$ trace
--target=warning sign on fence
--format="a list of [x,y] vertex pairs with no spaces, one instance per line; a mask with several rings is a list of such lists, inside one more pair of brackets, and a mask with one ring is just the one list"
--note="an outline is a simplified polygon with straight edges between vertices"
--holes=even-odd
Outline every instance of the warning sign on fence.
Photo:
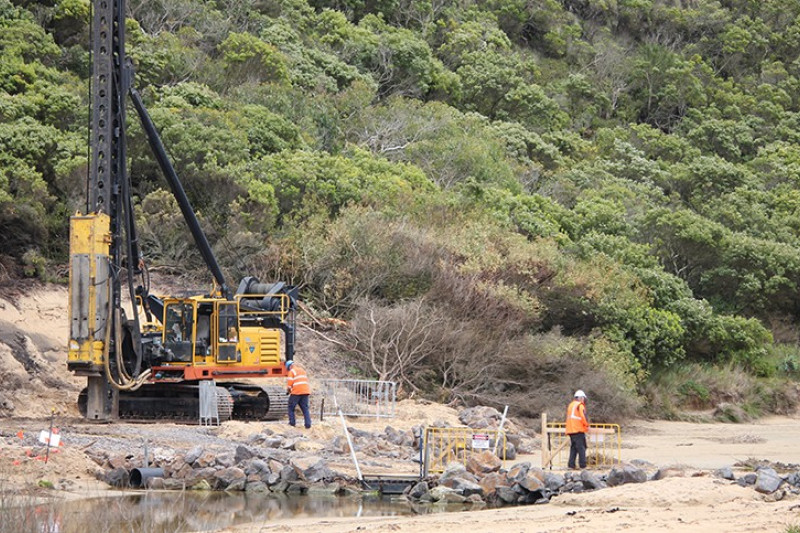
[[472,434],[472,449],[490,449],[490,439],[489,435],[485,434]]

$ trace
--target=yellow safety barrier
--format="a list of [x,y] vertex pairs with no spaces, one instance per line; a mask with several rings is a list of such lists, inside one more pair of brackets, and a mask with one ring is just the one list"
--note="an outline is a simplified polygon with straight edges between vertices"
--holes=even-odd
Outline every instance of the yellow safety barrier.
[[[587,442],[587,467],[594,468],[610,467],[621,462],[621,433],[619,424],[591,424],[586,436]],[[548,423],[546,413],[542,413],[542,468],[566,467],[569,455],[570,440],[565,431],[565,423]]]
[[494,452],[505,464],[506,437],[503,431],[484,429],[475,429],[467,427],[427,427],[424,434],[423,445],[423,476],[432,473],[440,473],[444,471],[448,463],[459,462],[465,465],[471,456],[487,451]]

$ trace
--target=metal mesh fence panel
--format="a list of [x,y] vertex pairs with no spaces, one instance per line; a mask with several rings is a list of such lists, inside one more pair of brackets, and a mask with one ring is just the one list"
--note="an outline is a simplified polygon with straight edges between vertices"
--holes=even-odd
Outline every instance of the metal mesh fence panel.
[[329,380],[314,380],[314,389],[310,398],[312,414],[316,413],[325,416],[332,416],[338,414],[337,407],[347,416],[390,418],[395,416],[396,394],[396,383],[389,381],[365,380]]

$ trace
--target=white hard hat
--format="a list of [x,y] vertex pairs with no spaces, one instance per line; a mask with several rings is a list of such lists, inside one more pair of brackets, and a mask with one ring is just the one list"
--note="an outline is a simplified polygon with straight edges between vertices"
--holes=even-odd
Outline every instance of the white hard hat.
[[586,398],[586,394],[581,390],[577,390],[574,395],[575,398]]

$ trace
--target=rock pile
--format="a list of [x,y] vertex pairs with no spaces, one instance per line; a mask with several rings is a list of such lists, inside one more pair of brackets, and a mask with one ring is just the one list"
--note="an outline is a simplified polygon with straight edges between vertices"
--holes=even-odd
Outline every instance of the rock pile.
[[[596,473],[589,470],[571,471],[561,474],[535,467],[528,462],[517,463],[507,469],[503,469],[498,458],[489,451],[471,457],[467,464],[449,463],[440,477],[430,477],[409,488],[405,494],[410,500],[426,503],[438,502],[461,503],[514,504],[518,505],[547,503],[556,495],[570,492],[574,493],[601,489],[631,483],[638,483],[685,475],[684,471],[678,468],[657,469],[653,474],[648,475],[646,468],[652,468],[649,464],[622,463],[603,473]],[[736,478],[731,468],[722,469],[714,473],[716,477],[736,483],[744,487],[751,486],[768,500],[777,501],[789,494],[800,494],[800,471],[782,476],[770,467],[760,467],[755,471]]]
[[143,466],[160,470],[160,476],[149,476],[145,481],[145,488],[189,490],[215,490],[265,492],[306,493],[312,486],[318,489],[338,493],[354,490],[356,483],[354,479],[330,469],[324,456],[294,451],[294,441],[290,446],[285,438],[253,439],[262,445],[242,444],[228,450],[199,445],[184,453],[161,447],[153,450],[149,462],[142,455],[111,455],[101,450],[86,450],[100,467],[97,474],[98,478],[113,486],[128,487],[133,470]]
[[532,466],[529,462],[516,463],[508,469],[502,469],[500,459],[490,451],[471,456],[466,465],[459,463],[450,463],[438,479],[432,478],[422,481],[409,489],[406,495],[411,500],[425,502],[445,501],[450,502],[485,502],[491,504],[530,504],[547,503],[553,495],[565,492],[578,492],[597,489],[608,486],[607,482],[600,476],[588,470],[577,473],[570,472],[563,475]]

